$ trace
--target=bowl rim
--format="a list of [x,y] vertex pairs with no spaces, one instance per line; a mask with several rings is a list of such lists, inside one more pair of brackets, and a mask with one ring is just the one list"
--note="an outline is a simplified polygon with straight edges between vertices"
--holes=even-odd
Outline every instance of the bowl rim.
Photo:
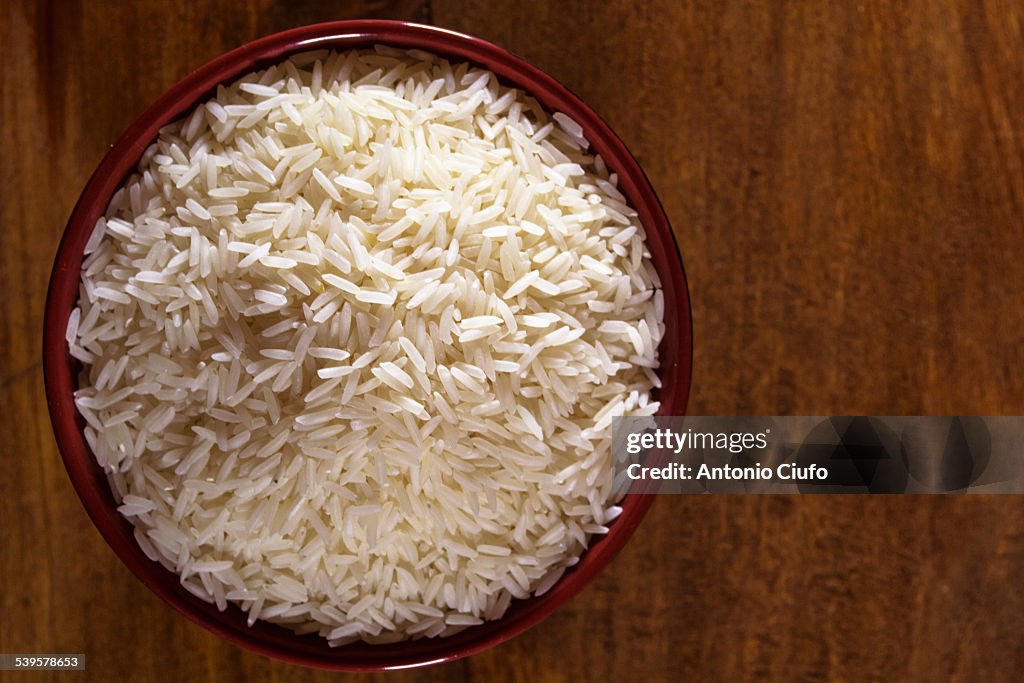
[[485,40],[440,27],[393,20],[349,20],[308,25],[264,36],[220,55],[175,83],[129,124],[93,172],[70,215],[55,256],[46,299],[42,348],[45,390],[54,435],[68,476],[85,510],[109,546],[140,581],[182,615],[237,646],[285,662],[335,671],[370,672],[418,667],[463,658],[513,638],[544,619],[580,591],[611,561],[635,530],[653,502],[653,494],[630,494],[622,504],[623,512],[606,535],[593,542],[578,561],[545,595],[515,602],[504,617],[446,638],[415,640],[386,645],[356,644],[325,650],[326,642],[318,636],[297,636],[283,627],[261,622],[247,628],[240,610],[241,628],[233,622],[231,606],[224,613],[181,588],[176,575],[144,555],[132,536],[132,525],[118,513],[107,481],[86,443],[72,395],[77,380],[65,335],[68,318],[77,303],[83,249],[97,219],[105,212],[111,196],[131,172],[163,126],[181,117],[220,85],[301,52],[324,48],[341,50],[365,48],[376,44],[432,52],[450,61],[467,61],[496,73],[503,84],[520,88],[550,111],[563,111],[581,124],[593,150],[600,152],[610,170],[618,172],[620,189],[640,215],[653,259],[666,267],[658,267],[665,299],[666,321],[670,312],[677,314],[677,324],[667,326],[662,345],[663,377],[670,378],[661,394],[662,414],[684,415],[689,393],[692,369],[692,313],[683,260],[665,211],[642,169],[621,140],[593,110],[558,81],[524,59]]

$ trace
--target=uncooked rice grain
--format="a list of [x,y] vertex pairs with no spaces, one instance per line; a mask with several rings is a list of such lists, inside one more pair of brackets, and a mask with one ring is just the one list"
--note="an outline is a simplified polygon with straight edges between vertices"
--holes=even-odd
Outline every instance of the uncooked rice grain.
[[664,302],[639,223],[600,157],[590,152],[581,125],[563,113],[550,114],[524,92],[504,86],[489,72],[422,52],[379,48],[367,51],[306,53],[218,88],[215,97],[160,132],[87,241],[79,298],[66,329],[71,354],[85,364],[74,399],[85,420],[85,435],[144,554],[179,575],[185,590],[224,609],[235,603],[247,616],[322,635],[333,645],[444,636],[502,616],[513,600],[546,593],[618,515],[611,473],[610,420],[615,415],[653,415]]

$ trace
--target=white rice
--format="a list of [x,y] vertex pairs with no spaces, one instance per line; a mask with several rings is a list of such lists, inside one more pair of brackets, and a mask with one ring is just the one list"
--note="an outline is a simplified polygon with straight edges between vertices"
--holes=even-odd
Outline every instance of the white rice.
[[379,48],[374,51],[308,53],[243,78],[161,133],[109,207],[86,248],[79,302],[66,328],[72,355],[85,363],[75,401],[86,422],[85,435],[146,555],[180,575],[185,589],[223,609],[233,602],[250,616],[321,635],[334,645],[447,635],[502,615],[513,599],[547,592],[621,511],[613,500],[609,426],[612,415],[651,415],[664,304],[639,223],[599,158],[589,154],[581,125],[563,114],[548,115],[531,97],[501,85],[492,73],[425,54]]

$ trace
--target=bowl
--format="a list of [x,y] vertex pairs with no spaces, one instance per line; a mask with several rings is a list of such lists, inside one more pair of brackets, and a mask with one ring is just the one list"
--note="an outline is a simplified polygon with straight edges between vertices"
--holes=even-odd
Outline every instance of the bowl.
[[127,128],[94,171],[70,216],[55,259],[46,304],[43,343],[44,374],[49,411],[57,443],[72,484],[91,519],[116,554],[143,583],[183,615],[234,644],[282,661],[332,670],[377,671],[426,665],[468,656],[512,638],[542,620],[586,586],[606,566],[633,533],[654,499],[649,495],[629,495],[622,504],[623,513],[547,594],[515,601],[503,617],[448,637],[378,645],[356,643],[333,649],[317,634],[299,636],[283,627],[261,621],[248,628],[243,611],[232,605],[224,612],[185,591],[176,575],[145,556],[133,537],[133,526],[116,511],[117,503],[83,436],[84,424],[72,401],[80,365],[71,355],[64,335],[71,311],[76,306],[83,251],[94,226],[115,191],[131,172],[162,126],[177,119],[215,92],[216,87],[297,53],[324,48],[341,50],[383,45],[434,52],[450,60],[470,62],[494,72],[504,84],[525,90],[550,111],[562,111],[580,123],[593,148],[619,177],[619,187],[639,215],[664,290],[666,330],[660,347],[662,415],[683,415],[689,391],[692,349],[690,307],[682,262],[668,219],[645,175],[623,143],[591,109],[556,80],[524,60],[484,40],[436,27],[393,21],[369,20],[333,22],[303,27],[260,38],[211,61],[172,86]]

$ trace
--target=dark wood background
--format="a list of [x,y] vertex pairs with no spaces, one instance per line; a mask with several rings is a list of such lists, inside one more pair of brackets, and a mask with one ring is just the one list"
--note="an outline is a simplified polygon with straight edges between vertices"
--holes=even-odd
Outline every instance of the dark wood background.
[[[693,300],[696,348],[691,407],[695,414],[1024,414],[1024,126],[1024,7],[1019,3],[975,0],[727,2],[528,0],[519,2],[270,0],[210,2],[10,2],[0,8],[2,181],[0,185],[0,594],[0,652],[86,652],[89,679],[333,681],[334,676],[279,664],[228,645],[174,613],[128,573],[90,525],[66,478],[48,424],[40,370],[42,308],[49,269],[64,222],[90,172],[122,129],[168,86],[210,58],[255,37],[302,24],[342,18],[387,17],[431,22],[487,38],[521,55],[560,79],[605,117],[637,155],[664,203],[684,252]],[[662,497],[621,555],[590,588],[544,623],[508,644],[452,665],[385,677],[389,680],[724,680],[1020,680],[1024,666],[1024,501],[1019,497],[719,497]]]

